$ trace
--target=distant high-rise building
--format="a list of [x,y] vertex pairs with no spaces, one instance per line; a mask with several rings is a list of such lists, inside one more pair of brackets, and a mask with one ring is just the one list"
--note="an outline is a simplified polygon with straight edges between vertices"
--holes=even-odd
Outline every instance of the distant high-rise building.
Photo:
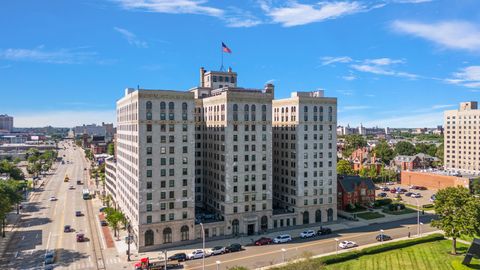
[[0,115],[0,132],[12,132],[13,130],[13,124],[14,118],[11,116],[4,114],[2,115]]
[[458,110],[449,110],[444,112],[444,162],[446,170],[454,171],[467,174],[472,174],[476,175],[480,174],[480,111],[478,108],[478,103],[474,101],[462,102]]
[[87,136],[106,136],[106,127],[104,126],[100,126],[95,124],[87,125],[83,124],[85,125],[74,127],[73,130],[76,137],[81,137],[85,134]]

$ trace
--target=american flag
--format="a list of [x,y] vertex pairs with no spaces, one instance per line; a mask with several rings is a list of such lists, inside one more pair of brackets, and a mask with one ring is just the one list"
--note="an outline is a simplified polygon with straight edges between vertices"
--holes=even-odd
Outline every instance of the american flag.
[[228,48],[226,44],[222,42],[222,51],[226,53],[232,53],[231,49],[229,48]]

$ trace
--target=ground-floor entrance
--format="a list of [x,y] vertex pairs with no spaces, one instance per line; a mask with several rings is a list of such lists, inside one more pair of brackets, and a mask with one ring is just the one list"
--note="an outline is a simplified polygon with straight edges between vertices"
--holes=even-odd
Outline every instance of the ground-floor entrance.
[[254,235],[255,233],[255,224],[248,224],[247,227],[247,235]]

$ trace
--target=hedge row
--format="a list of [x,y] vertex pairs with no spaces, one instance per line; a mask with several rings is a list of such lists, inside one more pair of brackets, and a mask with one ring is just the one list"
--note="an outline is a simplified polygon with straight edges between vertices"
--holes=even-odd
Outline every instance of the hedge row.
[[405,240],[400,241],[396,242],[385,243],[381,245],[374,246],[362,249],[357,251],[357,250],[336,255],[332,255],[318,258],[322,263],[327,264],[332,264],[346,261],[359,258],[364,255],[368,255],[375,254],[383,252],[407,247],[423,243],[431,242],[445,239],[442,234],[433,234],[421,238]]

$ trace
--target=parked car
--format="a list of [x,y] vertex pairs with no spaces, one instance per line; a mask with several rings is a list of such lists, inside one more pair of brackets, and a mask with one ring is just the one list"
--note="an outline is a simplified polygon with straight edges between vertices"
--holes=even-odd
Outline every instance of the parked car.
[[427,190],[427,187],[421,186],[420,187],[419,185],[418,190]]
[[332,232],[332,230],[330,228],[326,227],[322,227],[317,231],[317,235],[324,235],[331,234]]
[[78,217],[83,215],[81,211],[75,211],[75,216]]
[[339,245],[340,248],[345,249],[355,247],[358,245],[355,242],[351,241],[342,241]]
[[375,190],[380,190],[380,187],[379,186],[375,186]]
[[69,225],[65,225],[64,228],[64,232],[71,232],[72,230],[71,226]]
[[101,220],[100,223],[101,226],[108,226],[108,222],[105,220]]
[[400,191],[405,192],[409,191],[408,190],[403,188],[400,188]]
[[409,197],[414,193],[410,192],[406,192],[404,195],[408,197]]
[[53,250],[50,250],[46,251],[44,258],[44,263],[45,265],[52,264],[54,263],[55,259],[55,251]]
[[383,241],[387,241],[392,239],[393,238],[385,234],[380,234],[376,236],[376,240],[378,241],[382,241],[382,237],[383,239]]
[[413,198],[419,198],[423,196],[419,193],[414,193],[410,196]]
[[100,207],[99,210],[99,212],[104,212],[104,210],[108,207]]
[[272,243],[274,241],[270,238],[266,237],[263,237],[261,238],[256,241],[255,240],[255,245],[259,246],[263,245],[267,245]]
[[430,202],[434,202],[436,198],[436,196],[434,193],[432,196],[431,194],[430,201]]
[[205,257],[203,256],[207,257],[207,256],[206,252],[204,256],[204,253],[202,249],[197,249],[186,255],[187,259],[190,260],[201,258]]
[[72,185],[69,185],[69,190],[72,190],[76,188]]
[[211,249],[211,253],[209,254],[214,255],[220,255],[226,253],[225,248],[226,247],[220,246],[216,246]]
[[290,235],[286,234],[282,235],[280,235],[276,237],[273,239],[273,243],[285,243],[291,241],[292,241],[292,239]]
[[384,191],[390,191],[390,188],[386,187],[382,187],[381,190]]
[[395,185],[395,182],[388,182],[385,184],[390,185]]
[[184,253],[177,253],[172,256],[168,257],[168,260],[176,260],[180,262],[188,260],[187,259],[187,255]]
[[54,196],[50,196],[49,200],[52,201],[57,201],[57,198]]
[[313,230],[305,230],[307,231],[302,231],[304,232],[300,233],[300,237],[303,238],[308,238],[316,236],[316,232]]
[[225,250],[227,253],[240,251],[242,250],[242,246],[241,245],[237,243],[234,243],[230,245],[226,247],[225,246]]
[[382,192],[377,195],[380,197],[387,197],[387,193],[383,192]]
[[84,242],[85,240],[85,235],[82,233],[77,233],[76,236],[76,241],[79,242]]
[[411,188],[409,189],[415,189],[415,190],[419,188],[419,186],[413,185],[409,187]]
[[393,194],[397,192],[398,191],[394,188],[392,188],[391,190],[390,188],[390,193],[394,193]]

